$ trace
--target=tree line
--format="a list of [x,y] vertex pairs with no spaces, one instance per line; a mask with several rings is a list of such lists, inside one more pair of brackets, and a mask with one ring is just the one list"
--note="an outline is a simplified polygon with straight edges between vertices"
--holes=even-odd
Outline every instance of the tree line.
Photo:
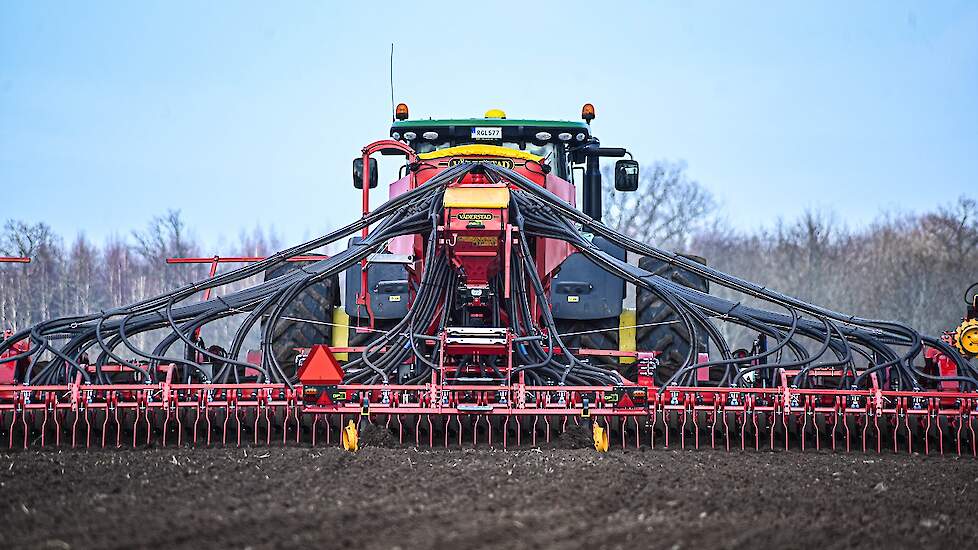
[[[831,211],[810,209],[795,219],[776,219],[769,226],[752,230],[737,229],[723,221],[722,210],[708,190],[688,176],[684,164],[661,162],[644,168],[638,193],[617,193],[607,189],[605,197],[605,222],[632,237],[667,248],[703,257],[712,267],[813,303],[856,316],[904,322],[925,333],[938,335],[957,326],[965,311],[964,293],[970,284],[978,282],[978,201],[965,195],[930,212],[881,213],[871,224],[854,228],[846,225]],[[711,289],[716,295],[734,297],[723,289]]]
[[[206,264],[166,264],[166,258],[212,256],[214,251],[208,250],[191,235],[178,210],[171,210],[162,215],[152,218],[144,228],[132,231],[129,235],[111,237],[101,244],[94,243],[81,234],[69,243],[43,222],[31,223],[19,220],[7,220],[0,233],[0,255],[31,258],[31,263],[0,264],[0,321],[3,329],[21,329],[50,318],[95,312],[141,300],[206,277],[210,267]],[[249,232],[242,231],[233,245],[220,252],[226,256],[266,256],[282,248],[274,232],[257,227]],[[202,335],[206,341],[223,341],[230,333],[230,326],[221,322],[206,327]],[[216,290],[226,292],[259,283],[260,275]],[[154,335],[143,335],[135,340],[142,346],[153,344]],[[221,264],[220,270],[233,269],[241,264]]]

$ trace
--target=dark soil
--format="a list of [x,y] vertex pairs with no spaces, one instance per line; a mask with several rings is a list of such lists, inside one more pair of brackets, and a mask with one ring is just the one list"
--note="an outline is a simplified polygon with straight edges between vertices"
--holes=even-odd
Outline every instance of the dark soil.
[[332,448],[177,449],[13,452],[0,455],[0,546],[11,548],[219,548],[648,548],[898,548],[973,547],[978,537],[978,460],[900,455],[646,450],[597,454],[594,450],[424,451],[367,447],[355,454]]
[[398,437],[383,425],[376,425],[366,421],[359,431],[359,447],[375,447],[390,448],[401,447]]
[[556,446],[561,449],[579,449],[594,448],[594,434],[590,432],[584,426],[576,423],[568,422],[566,428],[556,439]]

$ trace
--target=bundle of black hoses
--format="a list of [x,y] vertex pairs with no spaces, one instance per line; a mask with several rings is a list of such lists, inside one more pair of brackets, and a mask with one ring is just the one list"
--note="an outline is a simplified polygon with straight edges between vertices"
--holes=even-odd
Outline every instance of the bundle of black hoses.
[[[838,386],[867,387],[870,375],[886,370],[903,389],[921,389],[925,380],[958,382],[962,387],[978,387],[976,368],[940,339],[923,336],[899,323],[858,318],[816,306],[726,274],[675,254],[621,235],[589,217],[516,172],[487,163],[461,163],[442,172],[419,187],[393,199],[356,222],[258,262],[131,305],[89,315],[58,318],[35,325],[0,343],[1,353],[23,338],[30,338],[31,350],[8,359],[31,358],[23,383],[59,384],[78,373],[85,381],[104,384],[112,381],[102,368],[112,361],[132,368],[148,384],[159,380],[161,364],[183,364],[185,376],[209,382],[239,381],[245,369],[256,369],[261,381],[293,384],[272,352],[271,337],[288,304],[304,290],[383,249],[389,240],[400,235],[421,235],[426,243],[423,271],[408,314],[390,330],[370,343],[360,356],[345,365],[346,383],[421,383],[428,379],[443,353],[437,334],[446,327],[454,311],[459,277],[438,241],[444,187],[476,169],[495,181],[512,185],[511,218],[522,237],[511,252],[510,275],[512,291],[508,299],[499,298],[516,340],[515,374],[523,374],[529,384],[602,385],[621,383],[621,375],[574,356],[559,334],[527,238],[544,237],[567,241],[598,266],[656,295],[675,312],[692,342],[704,333],[717,352],[712,361],[696,364],[696,349],[692,345],[682,366],[661,385],[742,385],[756,374],[772,378],[776,368],[796,370],[792,384],[803,387],[811,385],[813,368],[835,367],[843,371]],[[590,243],[589,235],[600,235],[628,251],[671,263],[745,296],[770,304],[776,311],[760,309],[689,289],[608,255]],[[310,264],[259,285],[202,302],[180,305],[198,292],[251,277],[290,258],[327,245],[373,225],[367,237],[334,257]],[[733,323],[766,336],[773,345],[744,357],[734,357],[717,322]],[[201,326],[237,315],[244,316],[224,354],[204,348],[193,336]],[[959,372],[953,377],[924,373],[914,364],[927,343],[953,359]],[[262,362],[257,367],[238,358],[248,333],[263,319],[261,334]],[[161,330],[167,333],[153,350],[142,350],[131,341],[135,335]],[[720,368],[723,376],[716,382],[699,382],[698,370]],[[199,353],[219,366],[213,374],[192,359]],[[93,374],[79,362],[95,354]],[[120,345],[139,358],[139,362],[120,356]],[[174,343],[190,353],[167,355]],[[531,295],[542,316],[534,320]],[[502,274],[492,282],[498,297]],[[45,364],[40,360],[45,354],[54,358]],[[482,365],[498,374],[495,364]]]
[[[978,371],[949,345],[937,338],[924,336],[900,323],[859,318],[822,308],[723,273],[678,255],[621,235],[587,216],[545,189],[512,170],[489,164],[484,169],[497,181],[507,181],[514,187],[513,214],[528,235],[561,239],[571,243],[598,266],[657,295],[676,312],[694,342],[701,331],[706,332],[720,358],[697,365],[692,345],[682,367],[663,384],[696,385],[696,370],[717,367],[725,369],[720,385],[739,386],[750,373],[778,369],[799,370],[791,383],[803,386],[810,383],[810,370],[822,367],[840,367],[845,374],[838,384],[865,388],[870,374],[890,369],[903,389],[921,389],[923,380],[958,382],[963,387],[978,388]],[[714,283],[782,309],[782,313],[753,308],[684,287],[606,254],[591,243],[590,234],[601,236],[630,252],[647,256],[681,267]],[[740,325],[768,336],[775,343],[765,351],[734,359],[721,331],[715,325],[716,320]],[[955,376],[942,376],[924,373],[915,364],[925,344],[935,347],[954,361],[959,371]],[[815,350],[811,353],[808,347],[813,341]],[[857,360],[857,355],[866,361],[862,364]]]
[[[190,359],[194,353],[166,355],[167,350],[179,340],[188,349],[219,362],[223,366],[212,378],[222,381],[246,368],[256,369],[263,381],[291,383],[276,360],[269,344],[275,325],[282,316],[289,301],[304,289],[346,269],[379,250],[393,237],[430,231],[433,207],[440,209],[440,196],[445,186],[473,169],[473,164],[450,167],[418,187],[392,199],[361,219],[331,233],[278,253],[262,261],[126,306],[88,315],[65,317],[42,322],[19,332],[0,343],[0,352],[10,349],[13,344],[25,338],[30,340],[31,350],[8,358],[14,360],[31,358],[23,382],[27,384],[60,384],[79,374],[85,382],[108,383],[109,379],[103,369],[108,362],[117,362],[139,373],[143,382],[152,383],[159,380],[159,365],[166,363],[182,365],[205,381],[210,381],[201,365]],[[246,279],[293,257],[320,248],[372,225],[376,225],[364,240],[331,258],[305,265],[299,269],[256,286],[201,302],[184,305],[180,303],[207,289]],[[193,340],[197,327],[234,315],[245,315],[225,355],[212,352]],[[266,320],[261,335],[263,359],[259,367],[238,359],[248,331],[264,316]],[[142,350],[131,341],[132,336],[154,330],[167,330],[167,334],[153,350]],[[93,374],[79,362],[82,357],[95,357]],[[128,360],[119,354],[120,345],[144,361]],[[45,364],[40,360],[46,353],[54,358]]]

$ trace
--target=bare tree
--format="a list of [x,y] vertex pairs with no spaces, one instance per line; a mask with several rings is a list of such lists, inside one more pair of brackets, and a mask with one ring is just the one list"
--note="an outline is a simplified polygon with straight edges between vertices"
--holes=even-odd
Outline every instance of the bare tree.
[[50,226],[42,222],[34,224],[30,224],[19,220],[7,220],[4,225],[3,231],[0,237],[0,250],[4,255],[34,258],[37,253],[50,246],[54,239],[53,233]]
[[[604,187],[604,219],[606,224],[631,237],[660,246],[672,248],[686,248],[692,235],[709,227],[716,209],[716,203],[711,193],[701,185],[687,176],[685,164],[680,162],[660,162],[642,168],[638,190],[634,192],[616,192],[609,186]],[[613,179],[611,172],[605,172],[605,181]]]
[[179,285],[186,284],[201,276],[204,271],[199,267],[180,270],[169,269],[165,262],[167,258],[193,256],[198,255],[198,248],[187,235],[187,230],[179,210],[169,210],[165,215],[154,217],[143,231],[134,231],[133,236],[136,241],[134,249],[144,260],[145,274],[152,278],[146,281],[148,292],[156,292]]

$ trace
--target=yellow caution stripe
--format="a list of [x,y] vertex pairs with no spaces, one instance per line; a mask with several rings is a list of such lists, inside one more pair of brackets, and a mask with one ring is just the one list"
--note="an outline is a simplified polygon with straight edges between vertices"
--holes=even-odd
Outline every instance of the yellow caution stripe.
[[[620,315],[619,334],[619,351],[626,352],[632,352],[636,351],[636,310],[625,308]],[[620,364],[630,364],[636,361],[635,357],[620,357]]]
[[[331,347],[348,347],[349,343],[349,323],[350,319],[343,307],[335,307],[332,313],[332,323],[333,323],[330,343]],[[340,361],[348,361],[348,352],[334,353],[335,358]]]
[[462,145],[419,154],[418,158],[424,160],[463,156],[491,156],[529,160],[540,163],[544,158],[528,152],[495,145],[479,144],[472,145]]

